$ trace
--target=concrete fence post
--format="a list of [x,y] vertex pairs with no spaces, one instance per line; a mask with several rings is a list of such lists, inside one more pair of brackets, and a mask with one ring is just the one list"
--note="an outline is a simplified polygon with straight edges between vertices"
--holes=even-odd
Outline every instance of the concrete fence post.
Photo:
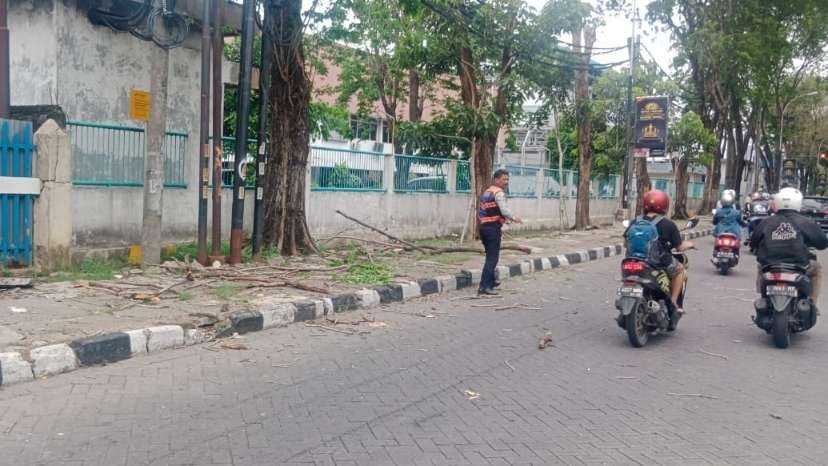
[[383,185],[385,200],[384,204],[385,208],[385,217],[389,226],[393,223],[395,186],[394,179],[395,181],[396,161],[395,155],[392,153],[386,155],[384,160]]
[[450,194],[455,194],[457,190],[456,183],[457,177],[458,165],[457,160],[450,160],[448,163],[446,186],[447,192]]
[[539,168],[536,173],[535,188],[536,205],[535,214],[535,218],[541,221],[547,217],[544,216],[545,212],[543,210],[544,188],[544,172],[543,168]]
[[72,150],[69,136],[50,118],[35,132],[34,139],[37,149],[35,160],[35,176],[42,180],[42,190],[34,205],[34,267],[40,271],[50,271],[71,266],[71,255],[73,230],[72,199]]

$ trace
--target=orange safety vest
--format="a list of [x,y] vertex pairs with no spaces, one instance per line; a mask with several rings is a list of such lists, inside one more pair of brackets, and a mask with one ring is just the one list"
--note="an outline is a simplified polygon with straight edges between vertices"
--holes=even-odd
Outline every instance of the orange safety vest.
[[505,223],[506,219],[502,214],[495,199],[497,193],[503,192],[503,190],[496,186],[490,186],[480,197],[478,218],[481,225],[495,223]]

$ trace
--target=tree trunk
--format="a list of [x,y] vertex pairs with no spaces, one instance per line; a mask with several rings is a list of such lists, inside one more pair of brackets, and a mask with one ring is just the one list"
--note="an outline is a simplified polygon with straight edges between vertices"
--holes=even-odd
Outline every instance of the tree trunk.
[[419,122],[422,117],[423,110],[420,99],[420,82],[421,82],[419,74],[415,69],[409,69],[409,96],[408,100],[409,110],[409,122]]
[[636,168],[637,188],[638,196],[636,200],[636,216],[642,215],[643,211],[643,194],[650,191],[652,187],[648,172],[647,163],[647,158],[636,158],[635,161]]
[[302,37],[301,0],[287,0],[266,5],[273,7],[268,26],[275,41],[271,85],[271,110],[272,120],[270,129],[271,155],[267,161],[266,172],[267,182],[264,187],[265,212],[264,235],[265,244],[276,246],[283,255],[295,255],[303,252],[316,251],[306,220],[305,203],[306,176],[309,148],[308,112],[311,92],[310,83],[306,74]]
[[686,219],[690,217],[687,211],[687,195],[689,178],[688,171],[688,157],[681,157],[677,163],[675,170],[675,187],[676,191],[675,196],[673,218],[676,219]]
[[[591,158],[592,126],[589,91],[588,74],[588,69],[592,47],[596,37],[594,28],[588,25],[577,29],[573,33],[573,43],[575,51],[580,54],[581,62],[576,74],[575,92],[577,119],[578,117],[577,134],[580,160],[579,169],[579,180],[578,195],[576,203],[576,210],[575,229],[584,231],[590,224],[589,208],[591,175]],[[582,47],[582,35],[584,48]]]
[[709,178],[709,182],[705,195],[707,201],[702,207],[699,213],[704,215],[710,212],[715,208],[718,198],[718,193],[720,186],[722,163],[723,158],[721,149],[719,145],[715,152],[711,176]]

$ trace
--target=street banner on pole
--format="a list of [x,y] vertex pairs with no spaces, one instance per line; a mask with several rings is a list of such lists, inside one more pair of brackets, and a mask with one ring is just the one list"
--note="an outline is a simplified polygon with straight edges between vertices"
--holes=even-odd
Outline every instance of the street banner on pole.
[[636,149],[643,148],[649,149],[649,157],[663,157],[665,153],[668,133],[669,97],[663,96],[644,96],[636,98],[636,111],[635,134],[634,145]]

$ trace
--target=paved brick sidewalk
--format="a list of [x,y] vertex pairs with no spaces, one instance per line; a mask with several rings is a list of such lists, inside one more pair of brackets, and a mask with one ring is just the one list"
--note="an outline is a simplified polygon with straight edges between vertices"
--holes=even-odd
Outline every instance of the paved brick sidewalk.
[[[0,351],[26,351],[31,348],[97,334],[169,324],[195,324],[201,317],[192,317],[192,313],[206,312],[221,317],[248,307],[247,304],[264,298],[274,302],[292,302],[310,298],[318,299],[321,295],[288,288],[268,288],[245,291],[243,283],[231,283],[239,293],[227,300],[216,296],[207,288],[194,289],[189,300],[176,299],[174,293],[158,303],[132,303],[126,296],[118,298],[112,291],[101,287],[89,286],[86,281],[38,284],[35,289],[0,292]],[[518,242],[535,248],[537,256],[549,256],[618,242],[621,230],[617,227],[585,232],[569,232],[563,235],[551,231],[523,233],[516,238]],[[443,263],[435,262],[430,258],[404,257],[395,262],[399,281],[403,281],[445,274],[453,274],[464,268],[481,268],[483,258],[466,253],[449,255],[439,258]],[[149,283],[154,280],[150,277],[137,276],[130,280],[99,281],[105,286],[127,283]],[[513,251],[503,251],[502,264],[514,263],[527,258],[526,254]],[[356,290],[365,286],[341,284],[328,280],[332,293]],[[170,276],[164,285],[176,283],[181,278]],[[12,312],[12,308],[27,311],[19,313]],[[296,280],[311,281],[297,276]],[[147,293],[157,291],[148,287]],[[139,286],[134,291],[143,291]]]
[[[752,267],[748,256],[729,278],[717,277],[707,261],[713,243],[705,238],[693,254],[687,317],[673,336],[655,338],[642,350],[632,349],[612,319],[617,263],[608,259],[508,282],[505,297],[490,301],[461,299],[461,292],[433,297],[372,312],[389,327],[359,328],[365,332],[349,336],[302,325],[251,334],[240,340],[252,349],[239,351],[192,347],[86,370],[39,382],[9,387],[0,391],[0,447],[8,464],[123,465],[173,465],[374,464],[378,465],[593,464],[821,464],[828,455],[826,417],[828,406],[820,402],[828,374],[823,355],[828,348],[828,331],[823,323],[795,340],[789,351],[775,350],[766,336],[750,323]],[[556,346],[539,352],[536,341],[548,331]],[[501,303],[543,308],[494,310]],[[470,400],[464,390],[476,391],[481,397]]]

